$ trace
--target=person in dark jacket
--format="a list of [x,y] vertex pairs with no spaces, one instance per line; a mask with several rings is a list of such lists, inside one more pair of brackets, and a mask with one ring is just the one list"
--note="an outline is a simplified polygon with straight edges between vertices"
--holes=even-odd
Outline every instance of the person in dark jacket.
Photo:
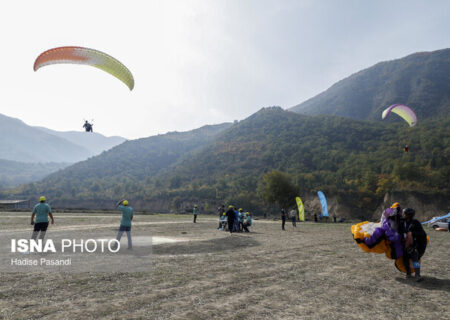
[[421,224],[418,220],[414,219],[415,210],[411,208],[407,208],[403,210],[403,218],[400,224],[400,231],[403,235],[405,248],[403,258],[407,274],[406,277],[409,278],[411,277],[411,271],[409,261],[411,259],[413,263],[416,281],[418,282],[423,280],[420,273],[420,259],[425,252],[427,244],[427,235],[423,228]]
[[286,212],[284,208],[282,208],[281,211],[282,226],[282,230],[285,231],[285,227],[286,217],[287,216]]
[[230,233],[231,234],[232,234],[234,230],[233,229],[235,218],[235,213],[234,208],[231,204],[229,207],[229,208],[226,213],[227,217],[227,222]]

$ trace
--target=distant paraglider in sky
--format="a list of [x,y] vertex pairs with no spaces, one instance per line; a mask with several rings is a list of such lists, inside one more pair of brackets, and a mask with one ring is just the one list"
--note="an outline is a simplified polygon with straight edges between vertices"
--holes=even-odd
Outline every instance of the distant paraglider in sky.
[[[417,122],[417,117],[413,110],[407,106],[406,105],[398,104],[394,104],[389,107],[382,112],[382,119],[384,119],[392,112],[397,114],[398,115],[408,123],[410,127],[416,126]],[[409,153],[409,145],[406,144],[403,149],[405,153]]]
[[83,127],[84,128],[86,132],[91,132],[92,134],[93,130],[93,119],[90,124],[86,119],[84,124]]
[[43,66],[55,64],[81,64],[93,66],[111,74],[120,80],[128,86],[131,91],[134,87],[134,79],[132,74],[127,67],[111,56],[98,50],[81,47],[71,46],[61,47],[51,49],[44,52],[39,55],[34,64],[34,71],[36,71]]
[[413,110],[407,106],[406,105],[398,104],[394,104],[389,107],[382,112],[382,119],[385,119],[391,112],[395,113],[405,120],[409,125],[411,127],[415,126],[417,123],[417,117]]

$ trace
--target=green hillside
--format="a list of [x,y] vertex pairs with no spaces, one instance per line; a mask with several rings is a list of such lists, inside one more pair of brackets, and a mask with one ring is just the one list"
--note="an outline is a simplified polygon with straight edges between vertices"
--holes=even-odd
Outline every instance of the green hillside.
[[14,161],[4,160],[0,159],[0,189],[9,188],[17,186],[26,183],[37,181],[42,179],[49,174],[66,167],[70,164],[66,163],[23,163]]
[[[332,116],[305,116],[275,107],[264,109],[237,124],[203,128],[185,133],[175,133],[126,142],[101,155],[72,166],[47,178],[41,182],[25,186],[14,191],[14,195],[37,196],[44,193],[56,206],[89,207],[104,207],[112,204],[115,199],[126,198],[131,200],[136,208],[152,210],[181,210],[197,202],[204,210],[223,202],[232,203],[260,212],[268,208],[258,192],[264,174],[275,169],[288,173],[303,193],[315,192],[319,189],[353,207],[370,211],[375,209],[387,191],[412,191],[432,195],[450,195],[450,117],[434,120],[428,120],[413,128],[396,124],[358,121]],[[404,143],[410,144],[410,153],[403,152]]]
[[115,198],[129,196],[131,191],[136,195],[147,196],[146,187],[155,175],[168,169],[183,157],[189,157],[190,153],[203,146],[221,131],[231,126],[228,122],[220,125],[208,126],[182,133],[176,132],[135,140],[127,141],[99,155],[71,166],[62,171],[49,176],[39,183],[25,185],[18,190],[8,191],[5,196],[17,193],[29,197],[36,197],[36,194],[45,194],[54,199],[54,204],[62,206],[89,207],[100,207],[109,205]]
[[[416,113],[420,121],[426,118],[441,116],[450,114],[450,48],[436,51],[416,53],[400,59],[379,63],[369,68],[356,73],[334,85],[322,93],[290,109],[292,111],[310,115],[326,114],[364,120],[381,120],[381,112],[390,105],[397,103],[405,104],[411,107]],[[394,116],[386,121],[399,121],[398,117]]]
[[[375,209],[386,192],[396,190],[414,191],[430,194],[450,194],[450,116],[443,120],[430,120],[415,128],[384,123],[356,121],[332,116],[322,117],[311,117],[297,114],[277,108],[268,108],[262,110],[224,133],[210,145],[165,176],[166,196],[173,199],[175,205],[184,201],[241,203],[239,205],[259,211],[264,204],[258,190],[264,174],[275,169],[288,173],[303,193],[315,192],[320,189],[355,208]],[[167,183],[175,179],[180,181],[180,188],[173,188]],[[408,154],[402,150],[406,142],[410,145],[411,150]]]

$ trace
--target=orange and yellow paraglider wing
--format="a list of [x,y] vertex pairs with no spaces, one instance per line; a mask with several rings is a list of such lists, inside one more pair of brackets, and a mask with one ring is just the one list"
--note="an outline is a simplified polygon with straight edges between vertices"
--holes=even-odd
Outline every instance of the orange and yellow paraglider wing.
[[35,71],[44,66],[54,64],[81,64],[93,66],[111,74],[126,84],[131,91],[134,87],[134,79],[131,73],[121,62],[109,55],[98,50],[81,47],[70,46],[68,47],[59,47],[48,50],[39,55],[34,64],[34,71]]

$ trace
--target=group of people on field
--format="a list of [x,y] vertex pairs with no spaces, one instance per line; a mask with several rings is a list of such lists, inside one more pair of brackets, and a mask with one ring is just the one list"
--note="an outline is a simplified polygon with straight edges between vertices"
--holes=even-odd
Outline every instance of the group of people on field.
[[296,227],[297,214],[297,210],[293,209],[289,211],[289,215],[283,207],[281,210],[281,212],[282,230],[285,231],[285,224],[288,217],[291,220],[293,227]]
[[252,226],[253,222],[252,218],[249,212],[245,212],[242,208],[238,209],[231,205],[228,206],[228,210],[225,211],[225,204],[217,208],[219,219],[219,223],[218,230],[222,230],[226,231],[227,229],[230,233],[237,232],[250,232],[249,228]]
[[[425,252],[427,244],[427,235],[419,221],[414,218],[415,214],[415,210],[411,208],[407,208],[402,211],[400,204],[397,202],[383,212],[380,223],[380,227],[376,228],[370,237],[360,238],[354,239],[358,243],[363,243],[370,248],[378,244],[382,239],[386,239],[390,241],[392,250],[392,258],[396,259],[403,257],[404,265],[406,269],[406,275],[409,279],[411,276],[410,260],[412,261],[416,279],[417,282],[422,280],[420,272],[420,259]],[[217,209],[219,214],[219,230],[228,230],[230,233],[243,231],[248,232],[253,223],[250,213],[229,205],[226,211],[224,204]],[[49,223],[49,216],[51,220],[51,224],[54,224],[54,218],[51,211],[51,207],[46,203],[46,198],[41,195],[39,203],[34,206],[31,218],[31,224],[35,226],[32,235],[32,240],[44,239]],[[116,239],[119,243],[124,232],[126,232],[128,240],[128,249],[132,249],[131,228],[133,217],[133,209],[129,205],[127,200],[121,200],[116,204],[116,208],[122,212],[122,217],[118,232]],[[281,213],[283,231],[287,216],[286,212],[282,208]],[[198,208],[194,205],[194,223],[196,223]],[[296,214],[292,219],[293,225],[295,226]],[[291,213],[291,217],[295,211]]]
[[[35,240],[39,239],[43,240],[45,236],[49,223],[49,216],[51,220],[51,224],[54,224],[54,218],[51,209],[50,205],[46,202],[46,198],[43,196],[40,197],[40,202],[34,206],[32,213],[31,219],[31,223],[34,227],[31,239]],[[119,243],[124,232],[126,232],[128,241],[128,249],[132,249],[131,227],[133,218],[133,209],[129,205],[127,200],[122,200],[117,203],[115,207],[122,212],[122,216],[121,221],[116,239]]]
[[427,235],[419,221],[414,218],[415,214],[415,210],[411,208],[407,208],[402,210],[400,205],[397,201],[391,207],[386,209],[383,213],[380,222],[381,226],[375,229],[372,236],[354,240],[358,243],[363,243],[371,248],[378,244],[382,239],[386,239],[390,241],[392,252],[392,258],[397,259],[402,257],[406,272],[406,277],[411,279],[411,274],[410,259],[414,269],[416,281],[422,281],[420,270],[421,266],[420,259],[425,252],[427,244]]

